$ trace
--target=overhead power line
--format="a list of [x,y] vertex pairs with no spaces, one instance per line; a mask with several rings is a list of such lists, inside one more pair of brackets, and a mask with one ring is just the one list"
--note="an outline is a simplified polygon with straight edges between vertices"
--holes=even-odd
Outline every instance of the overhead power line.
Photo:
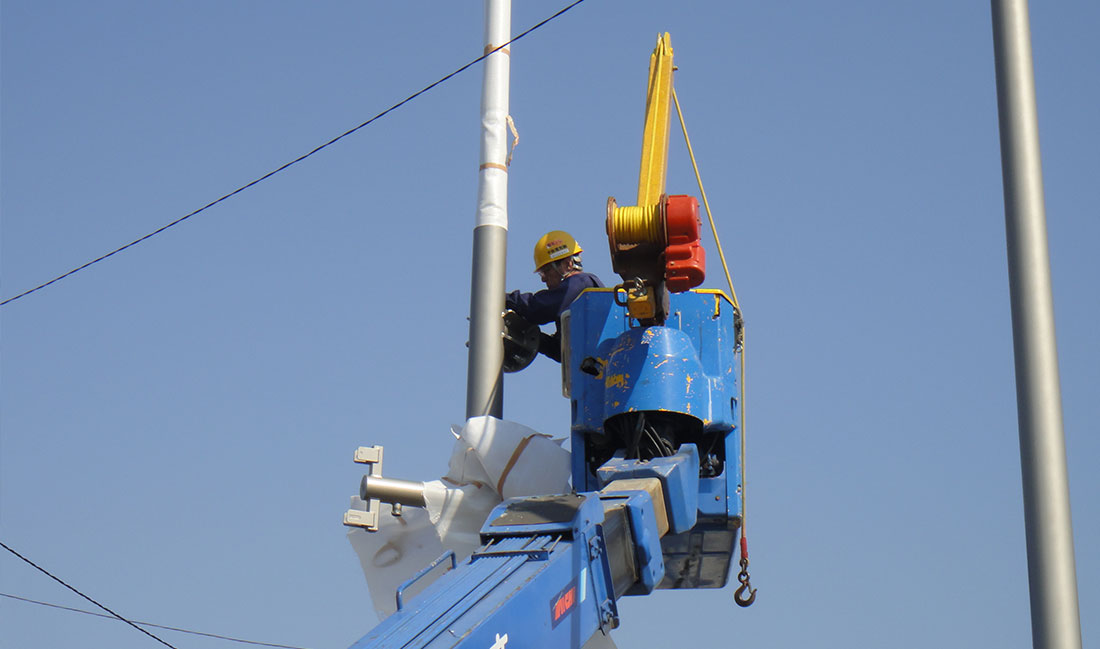
[[[222,635],[197,631],[175,627],[134,620],[134,624],[201,636],[230,641],[240,643],[285,649],[306,649],[306,648],[289,645],[248,640]],[[0,596],[10,599],[57,609],[109,619],[117,620],[116,617],[95,612],[27,598],[0,592]]]
[[120,615],[81,592],[24,556],[0,540],[0,545],[5,549],[17,557],[86,600],[108,613],[115,618],[128,624],[139,631],[171,649],[178,649],[152,633]]
[[318,146],[310,151],[219,198],[141,237],[33,288],[0,302],[1,307],[49,286],[125,250],[151,238],[196,215],[258,184],[317,153],[344,138],[356,132],[461,73],[496,52],[500,51],[557,18],[585,0],[576,0],[554,14],[534,25],[510,40],[472,60],[450,73],[384,110],[373,117]]

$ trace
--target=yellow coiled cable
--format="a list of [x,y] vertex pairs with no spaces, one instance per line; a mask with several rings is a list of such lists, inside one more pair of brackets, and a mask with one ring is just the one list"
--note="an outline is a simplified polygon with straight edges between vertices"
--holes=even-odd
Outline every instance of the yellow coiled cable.
[[660,210],[658,205],[651,206],[616,206],[612,213],[612,226],[615,241],[622,244],[663,243],[663,234],[660,219]]

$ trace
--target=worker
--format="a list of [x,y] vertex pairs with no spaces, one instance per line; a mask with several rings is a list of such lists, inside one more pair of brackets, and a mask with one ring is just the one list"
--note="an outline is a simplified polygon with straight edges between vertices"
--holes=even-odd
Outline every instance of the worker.
[[584,272],[581,258],[582,248],[571,235],[563,231],[552,231],[539,238],[534,249],[535,271],[546,285],[547,289],[532,293],[514,291],[506,295],[506,306],[534,325],[555,323],[556,329],[552,336],[544,333],[540,334],[539,352],[560,363],[561,359],[560,321],[561,315],[584,289],[604,286],[595,274]]

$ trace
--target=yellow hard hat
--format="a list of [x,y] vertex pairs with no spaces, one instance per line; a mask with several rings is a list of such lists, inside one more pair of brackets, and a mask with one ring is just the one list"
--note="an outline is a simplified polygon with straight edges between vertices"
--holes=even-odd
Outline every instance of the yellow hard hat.
[[563,231],[551,231],[541,237],[537,242],[534,249],[534,262],[536,271],[551,262],[567,258],[582,251],[581,245],[568,233]]

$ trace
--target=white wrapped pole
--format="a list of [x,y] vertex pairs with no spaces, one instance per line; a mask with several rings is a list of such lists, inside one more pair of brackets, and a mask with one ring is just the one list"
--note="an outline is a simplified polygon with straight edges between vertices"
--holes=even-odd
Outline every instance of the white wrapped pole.
[[[507,233],[507,122],[509,106],[510,51],[504,48],[487,57],[485,61],[481,113],[481,140],[477,212],[473,240],[468,376],[466,418],[484,415],[503,417],[503,347],[502,343]],[[510,40],[510,0],[486,0],[485,53],[494,50]]]

